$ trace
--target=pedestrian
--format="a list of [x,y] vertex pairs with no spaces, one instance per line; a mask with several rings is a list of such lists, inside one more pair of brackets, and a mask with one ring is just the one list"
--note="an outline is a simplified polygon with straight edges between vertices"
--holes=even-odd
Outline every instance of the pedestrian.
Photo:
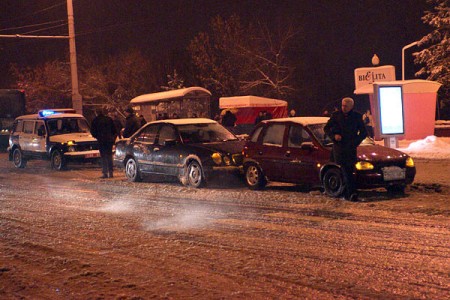
[[128,138],[130,137],[141,127],[140,122],[134,112],[133,108],[129,107],[124,111],[127,113],[125,127],[122,134],[124,138]]
[[256,125],[261,122],[264,118],[264,111],[259,111],[257,117],[255,118],[254,125]]
[[229,110],[228,109],[222,118],[222,125],[225,127],[230,128],[234,127],[237,120],[236,116]]
[[373,121],[373,117],[370,111],[370,109],[367,109],[365,114],[363,116],[363,121],[366,127],[367,132],[369,137],[372,138],[374,138],[374,132],[373,125],[374,125]]
[[142,114],[139,116],[139,120],[141,127],[145,125],[147,122]]
[[120,117],[117,111],[116,111],[110,115],[113,120],[114,124],[116,128],[116,132],[119,139],[123,138],[122,137],[121,130],[122,132],[123,126],[123,125],[120,119]]
[[346,200],[357,201],[358,197],[356,189],[356,184],[353,175],[355,164],[357,160],[357,148],[367,135],[361,114],[353,110],[354,104],[354,99],[347,97],[342,100],[341,110],[333,112],[324,129],[326,134],[330,137],[333,142],[333,148],[332,157],[333,161],[339,165],[343,172],[345,187],[344,196]]
[[101,178],[113,178],[113,168],[112,149],[115,142],[117,136],[116,127],[113,121],[106,113],[102,108],[96,110],[97,115],[92,122],[91,131],[92,136],[96,138],[99,144],[99,150],[101,158],[102,170],[102,174]]

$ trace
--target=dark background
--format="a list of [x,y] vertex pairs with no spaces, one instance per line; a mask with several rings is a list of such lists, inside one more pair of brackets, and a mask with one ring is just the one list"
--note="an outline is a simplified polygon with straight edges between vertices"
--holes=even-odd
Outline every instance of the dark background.
[[[279,24],[294,23],[299,30],[289,54],[297,66],[295,77],[298,92],[288,100],[300,115],[321,113],[323,109],[333,107],[342,97],[354,95],[354,68],[371,66],[371,58],[376,53],[379,57],[382,65],[395,65],[397,78],[401,80],[401,50],[403,46],[420,39],[432,30],[421,22],[424,11],[432,8],[423,0],[311,0],[307,1],[233,0],[174,0],[170,1],[134,0],[73,0],[77,50],[79,56],[87,53],[99,56],[112,54],[135,47],[153,55],[161,53],[185,53],[190,40],[199,32],[208,30],[211,18],[217,15],[227,17],[235,12],[244,20],[260,20],[275,29]],[[32,40],[0,38],[0,88],[8,88],[14,83],[8,72],[8,65],[15,62],[21,66],[31,66],[54,58],[68,59],[68,40]],[[0,34],[27,33],[35,28],[8,29],[28,25],[58,20],[67,21],[66,1],[56,0],[0,0]],[[419,50],[415,47],[406,51],[406,79],[412,79],[418,67],[413,64],[412,52]],[[40,35],[67,35],[67,25],[50,30],[30,33]],[[368,101],[363,97],[357,97],[357,108],[363,109]]]

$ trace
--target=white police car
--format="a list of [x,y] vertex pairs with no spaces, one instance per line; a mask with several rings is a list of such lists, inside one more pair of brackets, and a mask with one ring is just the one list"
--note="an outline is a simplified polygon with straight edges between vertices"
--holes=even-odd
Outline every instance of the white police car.
[[90,128],[88,122],[82,115],[78,114],[72,109],[55,109],[51,110],[40,110],[38,114],[26,115],[16,118],[13,124],[9,139],[9,160],[12,161],[17,168],[25,168],[28,159],[50,159],[52,168],[57,170],[61,170],[65,168],[67,162],[72,161],[83,162],[97,160],[100,156],[98,142],[90,133]]

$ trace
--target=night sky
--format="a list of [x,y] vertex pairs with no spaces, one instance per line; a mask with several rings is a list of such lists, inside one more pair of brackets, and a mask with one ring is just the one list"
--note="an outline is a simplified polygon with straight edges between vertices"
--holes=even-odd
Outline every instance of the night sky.
[[[165,1],[139,0],[73,0],[77,49],[79,54],[86,53],[97,55],[105,55],[136,47],[156,55],[173,51],[184,51],[190,40],[199,32],[208,30],[210,19],[217,15],[228,16],[235,13],[245,20],[260,20],[275,28],[280,20],[292,22],[300,30],[291,52],[298,67],[295,77],[300,88],[296,96],[291,101],[297,109],[309,113],[319,113],[327,104],[343,97],[352,95],[354,88],[353,73],[355,68],[371,66],[371,57],[376,53],[380,57],[381,65],[392,65],[396,67],[397,79],[401,79],[401,51],[402,47],[425,36],[431,29],[420,21],[426,9],[431,9],[425,0],[299,0],[292,1],[274,0],[207,0],[169,0]],[[37,28],[5,29],[47,22],[55,22],[46,26],[55,26],[67,20],[66,0],[1,0],[0,34],[25,33]],[[25,40],[1,38],[0,43],[0,88],[8,88],[12,80],[7,72],[9,64],[32,65],[51,59],[68,57],[68,40]],[[410,80],[417,67],[413,65],[411,53],[418,48],[407,50],[406,77]],[[67,25],[49,30],[30,34],[67,35]],[[302,102],[317,103],[308,107],[302,106]]]

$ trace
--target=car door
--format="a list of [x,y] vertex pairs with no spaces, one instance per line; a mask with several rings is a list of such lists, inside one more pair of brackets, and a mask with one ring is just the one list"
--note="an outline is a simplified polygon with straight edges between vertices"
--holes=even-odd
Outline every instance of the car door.
[[19,138],[19,140],[20,146],[23,152],[27,154],[33,154],[33,146],[32,148],[33,141],[32,143],[34,136],[35,120],[25,120],[23,124],[23,131]]
[[264,173],[269,179],[269,180],[278,181],[282,180],[284,171],[283,166],[285,149],[283,147],[283,141],[286,129],[286,125],[282,123],[269,123],[264,133],[262,138],[261,143],[257,148],[255,154],[255,159],[259,162],[262,169]]
[[163,124],[160,128],[156,144],[155,144],[153,156],[154,169],[155,173],[169,175],[178,175],[178,168],[180,160],[179,144],[176,143],[180,141],[178,140],[176,128],[171,124]]
[[44,156],[46,153],[46,138],[47,136],[44,122],[43,120],[39,120],[35,122],[33,134],[31,137],[30,142],[30,146],[35,154],[35,155],[40,156]]
[[159,124],[153,124],[148,126],[147,126],[137,134],[132,142],[132,152],[135,159],[139,166],[139,170],[146,173],[150,173],[154,172],[153,153],[154,151],[156,138]]
[[307,131],[299,124],[291,124],[289,127],[286,141],[286,150],[283,157],[283,181],[304,184],[318,183],[320,165],[318,167],[319,156],[319,149],[313,145],[313,140]]

